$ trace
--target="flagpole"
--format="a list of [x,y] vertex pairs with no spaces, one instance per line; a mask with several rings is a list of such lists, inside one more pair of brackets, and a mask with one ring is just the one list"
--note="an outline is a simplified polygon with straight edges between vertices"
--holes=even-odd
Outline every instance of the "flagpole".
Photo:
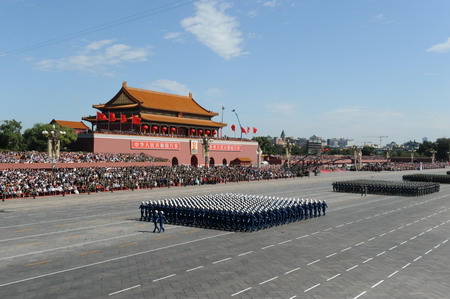
[[[222,116],[221,123],[223,123],[224,112],[225,108],[226,107],[222,106]],[[223,135],[223,126],[220,130],[220,136],[222,139]]]

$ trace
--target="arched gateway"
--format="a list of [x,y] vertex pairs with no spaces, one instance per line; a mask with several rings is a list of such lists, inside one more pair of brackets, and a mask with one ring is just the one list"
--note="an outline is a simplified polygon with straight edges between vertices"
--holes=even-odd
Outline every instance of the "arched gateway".
[[194,154],[191,158],[191,166],[198,167],[198,159]]

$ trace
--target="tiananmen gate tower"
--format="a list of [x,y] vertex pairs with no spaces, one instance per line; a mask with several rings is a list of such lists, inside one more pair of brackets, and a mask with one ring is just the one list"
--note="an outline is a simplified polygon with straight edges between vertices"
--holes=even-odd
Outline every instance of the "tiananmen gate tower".
[[82,119],[91,123],[91,132],[78,134],[78,139],[75,145],[75,149],[93,152],[106,153],[143,153],[156,157],[167,158],[172,165],[184,164],[189,165],[201,165],[206,163],[203,143],[206,138],[209,142],[209,164],[214,165],[222,164],[226,165],[233,164],[241,160],[250,161],[256,165],[258,143],[250,140],[219,137],[220,129],[228,125],[224,123],[211,120],[219,114],[204,108],[193,99],[192,94],[185,96],[129,87],[124,81],[121,88],[114,97],[104,104],[93,105],[92,107],[98,110],[97,115],[84,117]]

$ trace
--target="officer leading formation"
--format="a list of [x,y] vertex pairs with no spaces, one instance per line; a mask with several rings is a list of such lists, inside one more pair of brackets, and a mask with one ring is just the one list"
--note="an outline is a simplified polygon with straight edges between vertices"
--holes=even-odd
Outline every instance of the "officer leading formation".
[[154,225],[154,232],[164,231],[163,226],[165,222],[172,224],[245,232],[251,232],[322,216],[326,216],[327,203],[323,200],[290,198],[226,193],[220,194],[167,199],[154,201],[141,202],[139,209],[141,213],[140,221],[152,221]]
[[333,189],[334,192],[359,193],[362,195],[372,194],[383,195],[412,196],[420,196],[440,191],[440,186],[438,183],[416,182],[389,181],[375,180],[362,180],[355,180],[335,182],[332,183]]

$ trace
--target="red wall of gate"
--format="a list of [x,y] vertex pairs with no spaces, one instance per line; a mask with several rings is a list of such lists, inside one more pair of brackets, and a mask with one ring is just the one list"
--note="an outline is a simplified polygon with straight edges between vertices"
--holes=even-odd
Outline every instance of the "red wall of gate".
[[[192,156],[196,156],[198,161],[199,165],[204,165],[205,161],[203,150],[203,146],[200,140],[191,138],[134,135],[104,134],[94,133],[96,134],[89,134],[79,135],[77,143],[86,145],[88,152],[91,147],[93,152],[100,153],[143,153],[155,157],[168,158],[170,165],[175,157],[178,161],[178,164],[190,165]],[[211,146],[215,148],[213,150],[210,146],[209,157],[213,159],[215,165],[229,164],[233,160],[239,157],[251,159],[253,164],[257,164],[257,153],[258,143],[253,141],[239,140],[213,139]],[[191,142],[197,142],[197,154],[191,154]],[[139,143],[138,148],[133,148],[132,143]]]

